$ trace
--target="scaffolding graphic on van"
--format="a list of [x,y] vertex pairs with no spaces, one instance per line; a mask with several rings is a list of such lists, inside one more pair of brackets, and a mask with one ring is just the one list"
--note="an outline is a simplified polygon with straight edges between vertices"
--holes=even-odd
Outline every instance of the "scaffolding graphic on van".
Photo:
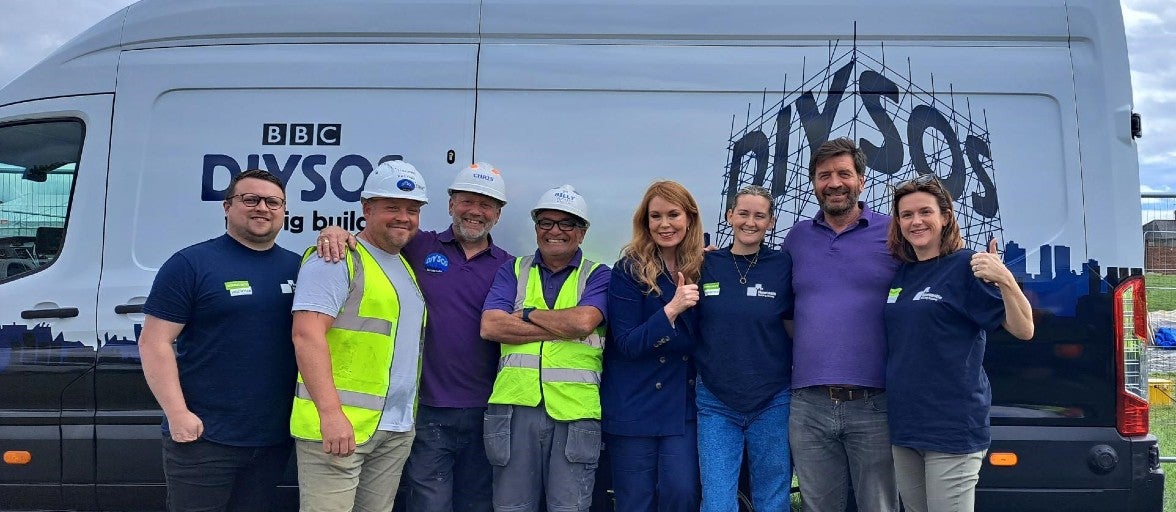
[[776,248],[795,221],[811,218],[819,209],[807,172],[812,149],[835,137],[848,136],[867,154],[866,184],[860,199],[877,212],[890,213],[890,187],[923,174],[934,173],[953,197],[961,233],[968,248],[983,251],[991,237],[1003,240],[986,112],[973,113],[969,98],[958,98],[950,83],[945,91],[937,90],[932,74],[926,87],[916,83],[908,58],[905,73],[886,64],[884,46],[877,47],[877,58],[855,43],[848,48],[840,47],[838,41],[830,41],[826,66],[810,74],[803,64],[800,84],[790,88],[785,75],[782,97],[769,106],[767,92],[757,113],[750,104],[741,129],[733,115],[715,243],[722,247],[732,242],[732,231],[723,216],[739,188],[752,184],[767,187],[776,199],[776,227],[766,235],[765,243]]

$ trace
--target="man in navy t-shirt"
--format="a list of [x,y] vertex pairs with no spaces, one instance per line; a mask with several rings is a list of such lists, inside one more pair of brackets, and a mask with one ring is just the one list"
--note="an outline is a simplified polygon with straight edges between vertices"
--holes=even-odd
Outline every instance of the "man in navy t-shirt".
[[300,257],[274,244],[285,214],[285,195],[282,181],[266,171],[248,170],[233,177],[223,203],[227,234],[180,250],[161,266],[144,307],[146,318],[139,341],[143,370],[149,387],[166,415],[162,424],[164,469],[170,510],[268,510],[280,478],[288,462],[292,445],[289,424],[296,370],[291,334],[291,306]]

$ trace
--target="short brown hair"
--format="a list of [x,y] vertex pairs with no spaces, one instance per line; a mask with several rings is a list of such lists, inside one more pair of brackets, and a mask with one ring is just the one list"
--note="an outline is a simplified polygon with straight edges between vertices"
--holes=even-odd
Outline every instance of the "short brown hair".
[[233,177],[225,194],[226,198],[234,196],[236,187],[239,182],[245,179],[258,179],[272,183],[278,186],[281,191],[285,194],[285,190],[284,183],[276,176],[266,170],[256,169],[251,169],[239,173]]
[[912,245],[902,236],[899,224],[898,204],[901,198],[916,192],[925,192],[935,197],[938,208],[946,219],[940,235],[939,253],[943,255],[952,253],[962,248],[963,244],[959,226],[955,215],[951,196],[934,174],[926,174],[901,183],[893,191],[891,214],[892,218],[888,228],[887,247],[895,258],[904,262],[914,262],[918,261]]
[[817,166],[830,159],[843,155],[850,155],[853,161],[857,176],[864,176],[867,162],[864,152],[848,137],[841,137],[827,141],[820,145],[818,149],[812,152],[809,167],[809,175],[810,181],[814,180]]

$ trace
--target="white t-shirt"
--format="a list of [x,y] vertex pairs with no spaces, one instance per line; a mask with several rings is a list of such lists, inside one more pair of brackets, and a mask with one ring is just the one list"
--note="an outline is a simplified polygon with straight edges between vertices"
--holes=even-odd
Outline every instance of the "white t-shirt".
[[[417,395],[419,359],[423,330],[422,322],[425,306],[422,294],[408,273],[407,264],[400,255],[386,252],[369,244],[364,244],[389,279],[398,296],[401,316],[396,320],[396,341],[390,373],[390,384],[378,430],[404,432],[411,431],[414,425],[413,408]],[[316,255],[311,257],[300,269],[292,307],[293,311],[313,311],[336,317],[350,293],[346,266],[342,261],[336,264],[327,262]]]

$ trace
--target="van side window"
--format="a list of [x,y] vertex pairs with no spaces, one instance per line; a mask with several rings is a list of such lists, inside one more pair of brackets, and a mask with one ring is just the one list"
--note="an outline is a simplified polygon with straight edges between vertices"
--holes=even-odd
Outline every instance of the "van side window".
[[60,254],[68,221],[73,188],[84,135],[84,126],[81,121],[71,119],[0,125],[0,282],[16,279],[50,265]]

